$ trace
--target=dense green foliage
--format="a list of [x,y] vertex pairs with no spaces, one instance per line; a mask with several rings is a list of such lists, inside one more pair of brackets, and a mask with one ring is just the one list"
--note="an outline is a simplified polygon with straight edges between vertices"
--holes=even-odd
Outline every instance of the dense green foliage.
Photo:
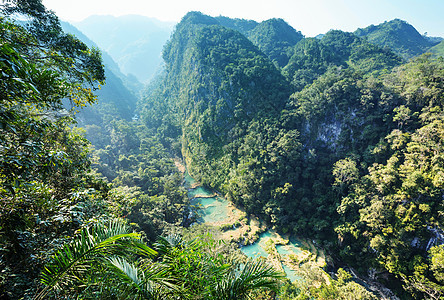
[[123,120],[110,120],[104,132],[96,125],[85,125],[87,136],[93,136],[95,141],[93,150],[91,154],[93,162],[92,166],[116,187],[111,191],[117,199],[112,208],[113,212],[119,216],[124,217],[145,233],[147,238],[154,241],[157,236],[167,232],[172,225],[179,226],[188,224],[192,220],[187,220],[189,201],[182,186],[182,176],[175,166],[170,154],[160,141],[155,132],[147,127],[136,122],[127,122]]
[[393,20],[384,22],[378,25],[371,25],[365,28],[356,30],[354,33],[360,37],[365,37],[372,43],[384,47],[388,47],[401,56],[406,59],[408,59],[426,52],[431,47],[437,44],[437,43],[423,36],[411,25],[406,22],[399,19],[395,19]]
[[21,13],[30,15],[29,22],[21,26],[13,23],[4,16],[0,21],[0,85],[0,196],[1,200],[0,219],[0,295],[15,298],[32,295],[40,269],[52,251],[65,242],[71,233],[90,219],[105,216],[108,186],[90,174],[87,152],[88,142],[75,130],[68,128],[73,122],[66,112],[61,111],[63,98],[68,99],[78,107],[96,101],[90,87],[104,80],[100,56],[96,50],[90,49],[72,36],[63,33],[56,17],[44,9],[39,1],[30,1],[27,6],[22,2],[13,1],[3,7],[3,14]]
[[441,41],[440,43],[433,47],[427,51],[437,56],[444,57],[444,41]]
[[[93,148],[90,154],[92,161],[92,167],[109,181],[113,183],[114,188],[110,191],[114,201],[108,205],[113,214],[125,218],[145,234],[145,237],[153,241],[171,227],[191,222],[185,217],[189,203],[184,191],[181,187],[182,178],[174,164],[171,155],[162,144],[160,139],[156,132],[139,123],[136,116],[131,122],[133,116],[137,99],[129,90],[125,77],[111,58],[105,54],[104,60],[107,83],[98,93],[98,103],[91,107],[87,107],[76,114],[78,125],[85,129],[85,135],[92,143]],[[96,45],[70,24],[63,24],[65,29],[79,37],[86,43],[92,45]]]
[[325,34],[322,39],[311,38],[303,40],[296,45],[288,63],[283,70],[283,72],[291,82],[295,90],[298,91],[311,83],[330,68],[335,67],[352,67],[361,73],[366,76],[381,74],[399,64],[403,61],[390,51],[381,49],[352,34],[336,30],[332,30]]
[[216,17],[216,18],[220,25],[224,26],[225,27],[233,29],[247,36],[249,32],[255,28],[258,24],[256,21],[243,19],[234,19],[222,16],[218,16],[220,17]]
[[[295,233],[316,239],[342,262],[360,266],[360,271],[375,270],[402,279],[413,293],[431,293],[425,288],[419,288],[418,281],[439,285],[439,276],[426,268],[434,268],[426,258],[427,243],[441,227],[441,203],[440,124],[442,101],[442,61],[425,56],[401,67],[403,60],[387,48],[382,49],[350,33],[330,31],[320,39],[301,39],[295,46],[271,47],[282,54],[290,52],[288,64],[279,69],[257,51],[268,43],[264,39],[255,47],[238,33],[243,33],[253,40],[252,34],[260,26],[246,21],[210,17],[197,13],[189,13],[181,22],[164,50],[167,71],[145,101],[142,117],[145,124],[156,127],[173,151],[178,151],[176,140],[181,142],[183,155],[191,174],[204,183],[220,190],[234,203],[245,208],[248,213],[259,215],[282,233]],[[278,21],[272,20],[263,24],[264,28]],[[415,171],[419,164],[425,168]]]
[[232,19],[220,16],[220,17],[215,18],[220,25],[238,31],[247,37],[265,54],[278,66],[281,67],[285,66],[288,62],[292,47],[303,38],[303,35],[297,31],[281,19],[271,19],[258,23],[252,20],[236,19]]
[[[307,237],[331,253],[333,262],[351,267],[367,281],[378,280],[391,287],[403,298],[441,299],[443,292],[443,219],[444,161],[442,151],[444,140],[444,60],[430,55],[419,56],[408,63],[388,48],[406,57],[422,53],[432,45],[418,42],[410,25],[398,20],[359,30],[355,34],[332,30],[319,39],[305,38],[281,19],[257,22],[223,17],[214,18],[195,12],[188,13],[178,25],[163,51],[165,70],[146,90],[146,94],[137,107],[140,118],[134,117],[135,98],[124,86],[123,78],[112,61],[104,69],[97,50],[91,49],[71,35],[64,34],[56,17],[44,9],[39,0],[11,1],[2,9],[5,15],[17,12],[31,16],[29,23],[16,24],[5,16],[0,23],[0,194],[1,198],[0,229],[0,297],[31,298],[39,287],[37,276],[46,262],[39,297],[115,298],[236,299],[274,297],[280,275],[260,262],[241,263],[234,259],[233,246],[220,245],[207,236],[185,241],[178,237],[160,238],[189,226],[196,214],[192,212],[176,164],[182,160],[193,177],[223,193],[230,201],[257,216],[279,232]],[[279,292],[279,299],[374,299],[374,295],[355,282],[342,268],[332,277],[306,263],[299,270],[305,280],[284,286]],[[77,129],[62,107],[62,100],[67,99],[76,108],[96,101],[92,90],[108,75],[110,87],[124,92],[102,92],[102,104],[80,116],[84,130]],[[193,227],[184,234],[209,230],[203,227]],[[92,149],[81,133],[92,139]],[[270,294],[253,291],[270,288]],[[128,220],[108,222],[116,218]]]
[[335,279],[332,278],[319,269],[308,264],[306,264],[301,271],[302,277],[303,280],[297,281],[291,285],[287,284],[282,287],[279,295],[279,299],[286,300],[293,300],[312,299],[333,300],[338,299],[345,300],[349,299],[372,300],[378,299],[375,295],[353,280],[352,275],[341,268],[339,268]]
[[42,281],[46,286],[38,295],[37,299],[44,299],[51,291],[57,298],[65,296],[90,299],[98,296],[102,299],[211,299],[219,300],[252,299],[254,292],[264,290],[277,291],[282,275],[261,261],[248,261],[243,264],[233,262],[229,264],[221,251],[221,243],[204,237],[187,242],[177,235],[171,235],[165,238],[161,237],[151,248],[143,244],[138,234],[129,232],[129,228],[119,221],[114,221],[107,224],[100,224],[90,228],[86,228],[69,244],[55,254],[43,272]]
[[[349,190],[338,209],[343,221],[336,229],[343,243],[347,245],[342,254],[348,257],[347,252],[360,253],[364,257],[369,258],[368,262],[372,264],[377,262],[391,273],[405,277],[419,268],[422,261],[421,250],[428,250],[428,242],[434,231],[440,232],[442,221],[442,199],[443,169],[441,148],[444,141],[442,108],[444,96],[444,66],[442,61],[430,61],[427,56],[420,58],[400,68],[395,75],[386,78],[387,84],[400,94],[402,102],[394,109],[393,121],[398,125],[372,151],[373,155],[385,158],[380,162],[368,166],[368,174],[347,184]],[[441,278],[435,276],[432,283]]]
[[[237,165],[246,158],[242,152],[242,139],[247,139],[251,126],[255,126],[256,133],[269,117],[275,118],[284,106],[284,102],[290,93],[283,77],[268,59],[261,54],[253,44],[239,33],[216,24],[214,19],[195,13],[190,13],[177,28],[170,43],[166,45],[164,53],[168,75],[163,84],[169,86],[160,92],[155,93],[147,101],[146,111],[150,110],[149,114],[143,113],[146,118],[153,114],[153,110],[177,112],[159,124],[150,118],[145,119],[150,126],[156,124],[161,128],[183,126],[182,147],[187,159],[187,166],[200,180],[214,187],[221,188],[223,184],[228,184],[227,177],[231,167]],[[264,135],[263,146],[274,140],[289,148],[286,144],[291,143],[291,134],[284,137],[273,131]],[[164,125],[169,120],[173,120],[174,124]],[[250,163],[245,162],[245,168]],[[256,149],[250,149],[256,153]]]
[[[110,191],[116,199],[110,206],[111,211],[120,217],[124,217],[135,226],[138,230],[142,230],[147,238],[153,241],[166,230],[174,225],[179,226],[192,220],[186,220],[185,216],[189,203],[184,191],[181,187],[182,177],[175,166],[171,155],[162,144],[161,140],[155,131],[139,123],[137,117],[130,121],[134,114],[136,98],[120,80],[119,70],[111,58],[105,56],[105,73],[107,77],[107,84],[98,93],[99,103],[92,107],[88,107],[76,114],[79,125],[85,129],[85,136],[91,141],[94,148],[89,155],[93,161],[92,167],[116,187]],[[65,27],[89,44],[94,44],[73,27],[65,25]]]
[[249,39],[274,62],[280,67],[285,66],[288,62],[289,57],[287,51],[304,37],[302,34],[289,25],[282,19],[272,19],[261,22],[253,29],[248,34]]

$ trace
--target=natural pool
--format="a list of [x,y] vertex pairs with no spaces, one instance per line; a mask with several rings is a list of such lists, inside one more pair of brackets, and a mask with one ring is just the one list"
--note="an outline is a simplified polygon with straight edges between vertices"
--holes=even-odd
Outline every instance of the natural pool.
[[202,186],[196,186],[195,188],[196,182],[186,171],[184,181],[184,185],[188,190],[188,196],[192,205],[198,206],[202,209],[199,210],[200,217],[198,220],[199,223],[213,223],[222,222],[227,219],[228,213],[228,201],[222,197],[217,196],[215,192],[207,188]]
[[259,235],[259,238],[255,243],[241,247],[241,251],[246,255],[251,258],[256,258],[261,256],[266,258],[269,254],[264,250],[264,246],[265,242],[271,238],[277,237],[277,235],[273,232],[269,231],[265,231]]
[[198,221],[201,223],[212,223],[221,222],[228,218],[228,203],[226,199],[219,197],[212,197],[204,198],[196,197],[191,200],[191,204],[194,205],[200,206],[201,208],[199,212],[201,217]]
[[185,187],[185,188],[190,189],[191,189],[192,186],[196,184],[196,180],[189,175],[188,171],[185,171],[184,178],[184,183],[183,183]]
[[260,244],[259,240],[253,244],[241,247],[241,251],[246,255],[251,258],[255,258],[262,257],[266,258],[268,255],[268,254]]
[[282,255],[298,254],[302,253],[301,249],[302,245],[303,244],[299,241],[293,238],[292,238],[287,245],[277,245],[276,248],[279,254]]
[[189,189],[188,193],[188,197],[191,199],[198,197],[206,198],[208,197],[212,197],[215,193],[208,189],[204,187],[198,186],[198,187],[191,189]]
[[[219,196],[213,191],[207,188],[200,186],[196,186],[196,181],[185,172],[184,186],[188,188],[188,196],[192,205],[195,205],[201,207],[199,212],[200,216],[199,223],[222,223],[228,219],[229,209],[229,202],[224,198]],[[286,245],[281,245],[278,243],[283,241],[282,237],[273,231],[267,230],[259,235],[259,239],[255,243],[241,247],[241,251],[250,258],[268,257],[268,253],[266,252],[264,247],[269,240],[279,241],[275,246],[278,253],[281,257],[292,254],[297,255],[301,253],[302,243],[292,237]],[[301,279],[295,274],[297,273],[285,264],[280,262],[282,268],[286,274],[287,278],[293,281]]]
[[[241,251],[246,255],[251,258],[256,258],[261,257],[267,258],[268,254],[264,248],[269,239],[272,239],[276,241],[283,240],[276,232],[269,230],[260,234],[259,239],[253,244],[246,246],[241,247]],[[281,244],[275,245],[278,254],[282,256],[287,255],[297,255],[302,253],[301,246],[302,248],[302,243],[292,237],[286,246]],[[292,269],[284,263],[280,262],[281,265],[288,279],[293,282],[302,278],[297,275],[295,270]]]

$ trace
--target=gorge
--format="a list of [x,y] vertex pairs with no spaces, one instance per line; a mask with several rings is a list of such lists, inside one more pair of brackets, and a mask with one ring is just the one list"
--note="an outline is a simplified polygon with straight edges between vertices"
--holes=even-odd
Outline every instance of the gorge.
[[[124,74],[112,56],[98,51],[94,42],[44,8],[39,0],[5,3],[0,21],[0,198],[0,299],[104,298],[245,299],[440,299],[444,294],[443,200],[444,182],[444,61],[439,49],[443,39],[421,35],[407,22],[397,19],[351,32],[331,30],[316,38],[308,38],[281,19],[258,21],[210,16],[196,11],[188,12],[175,27],[165,45],[148,45],[140,40],[140,50],[162,48],[163,67],[145,87],[131,75],[131,71],[143,80],[153,76],[132,60],[139,55],[134,52]],[[16,12],[29,16],[29,23],[15,21]],[[142,66],[157,66],[158,61],[142,55],[148,60]],[[158,38],[163,42],[168,32],[163,26]],[[109,17],[107,22],[122,22]]]

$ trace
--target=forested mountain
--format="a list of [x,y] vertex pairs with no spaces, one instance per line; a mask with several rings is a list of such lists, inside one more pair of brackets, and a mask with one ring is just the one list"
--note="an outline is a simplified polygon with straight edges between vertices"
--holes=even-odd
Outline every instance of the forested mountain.
[[[106,52],[102,52],[102,56],[104,65],[105,75],[107,79],[106,84],[101,87],[97,94],[99,101],[94,107],[86,107],[78,112],[77,119],[83,124],[103,124],[103,114],[115,115],[113,117],[130,120],[133,117],[136,104],[138,100],[135,94],[140,92],[142,84],[136,80],[132,82],[130,78],[122,74],[118,66],[110,56]],[[90,47],[94,47],[98,48],[96,44],[69,23],[61,22],[62,28],[66,32],[74,35],[83,42]]]
[[405,59],[409,59],[424,53],[430,48],[438,43],[421,35],[413,26],[402,20],[398,19],[384,22],[378,25],[371,25],[365,28],[358,29],[353,33],[360,37],[365,37],[372,43],[384,47],[388,47]]
[[283,68],[283,72],[291,83],[295,90],[300,90],[307,85],[311,83],[331,67],[354,67],[360,69],[364,73],[369,75],[384,72],[401,63],[402,59],[387,49],[382,49],[352,34],[336,30],[331,30],[321,38],[307,38],[300,41],[292,50],[288,64]]
[[[327,73],[318,83],[326,86],[289,97],[292,88],[274,65],[254,45],[238,32],[223,27],[213,18],[197,13],[189,13],[178,25],[171,39],[163,50],[167,73],[160,89],[147,100],[143,116],[149,125],[167,129],[166,134],[173,138],[182,136],[182,150],[190,172],[203,182],[225,192],[232,201],[247,208],[249,212],[257,214],[262,213],[266,219],[286,225],[284,230],[310,230],[301,219],[292,221],[301,223],[300,228],[289,220],[287,214],[291,207],[299,206],[297,199],[305,199],[304,193],[312,192],[297,189],[303,193],[298,197],[288,191],[289,187],[296,187],[302,175],[301,165],[304,157],[300,134],[304,134],[302,138],[306,149],[316,142],[327,148],[339,142],[330,138],[331,132],[322,130],[336,131],[335,139],[340,138],[341,130],[347,132],[351,130],[341,119],[346,117],[347,113],[338,111],[337,103],[332,103],[332,110],[328,109],[327,103],[309,103],[297,109],[292,107],[303,102],[287,101],[293,97],[298,97],[328,88],[340,79],[350,83],[362,77],[352,69],[362,69],[364,73],[380,69],[389,69],[401,63],[400,59],[389,51],[384,51],[350,34],[337,31],[330,32],[320,41],[312,39],[300,41],[295,47],[293,57],[284,69],[290,78],[295,77],[301,70],[297,63],[307,67],[308,72],[315,72],[307,85],[320,76]],[[343,107],[360,111],[360,103],[353,103],[353,99],[345,96]],[[162,111],[174,112],[161,120],[154,117]],[[299,53],[308,53],[305,48],[312,50],[314,55],[299,55],[303,61],[295,60]],[[359,95],[361,87],[353,85],[354,92]],[[350,62],[350,72],[337,69],[347,67]],[[330,215],[320,211],[323,217]],[[333,117],[337,113],[344,116]],[[309,204],[307,212],[313,208]],[[349,151],[347,146],[342,153]],[[299,208],[302,215],[305,209]],[[304,119],[310,120],[306,125]]]
[[444,41],[441,41],[440,43],[433,47],[428,50],[428,52],[430,52],[438,56],[444,57]]
[[[163,53],[166,64],[167,75],[163,83],[164,87],[147,100],[144,116],[149,124],[166,127],[165,123],[161,125],[151,115],[166,111],[175,112],[169,119],[175,121],[167,125],[177,129],[165,133],[177,138],[183,131],[183,152],[190,153],[187,164],[190,171],[197,171],[211,181],[211,185],[219,188],[226,177],[233,162],[233,151],[226,151],[225,146],[231,142],[237,143],[245,136],[247,127],[257,119],[276,118],[284,107],[290,92],[284,78],[269,60],[244,36],[238,32],[219,25],[216,19],[194,12],[186,15],[165,47]],[[225,164],[222,168],[217,167],[218,164]],[[208,164],[208,158],[214,165]]]
[[236,19],[220,16],[218,17],[216,17],[216,18],[220,25],[233,29],[238,31],[248,37],[248,33],[256,27],[259,23],[253,20],[240,19]]
[[260,23],[251,20],[237,19],[232,19],[220,16],[214,19],[216,19],[220,25],[238,31],[247,37],[276,64],[280,67],[284,66],[288,63],[290,48],[303,38],[303,35],[290,26],[283,19],[272,19],[264,21]]
[[[260,22],[209,16],[193,11],[184,16],[163,48],[164,70],[151,82],[136,108],[141,117],[132,119],[136,98],[129,92],[127,78],[104,51],[103,64],[93,42],[67,23],[62,26],[85,42],[64,33],[56,16],[43,7],[39,0],[9,1],[2,9],[0,24],[0,186],[0,299],[285,299],[372,299],[389,295],[381,285],[388,287],[401,299],[441,299],[444,295],[444,154],[444,60],[427,54],[405,61],[431,48],[430,38],[424,44],[409,24],[396,20],[350,33],[333,29],[318,38],[306,38],[280,18]],[[240,240],[216,241],[205,232],[220,233],[221,227],[190,226],[199,215],[182,184],[181,163],[199,182],[214,189],[246,212],[245,222],[250,222],[253,215],[280,234],[305,238],[328,253],[326,271],[288,256],[302,280],[284,281],[281,274],[261,261],[249,261],[239,254]],[[138,39],[146,56],[145,36],[133,27],[152,28],[147,19],[95,17],[84,24],[89,27],[101,20],[96,32],[118,55],[113,34],[105,34],[102,25],[127,35],[128,48]],[[69,101],[77,110],[86,105],[97,105],[80,114],[83,128],[75,128],[75,122],[62,109],[62,101]],[[27,15],[30,23],[14,22],[15,13]],[[125,49],[139,63],[144,60],[133,49]],[[94,93],[107,76],[107,85],[98,92],[98,105]],[[146,65],[136,70],[144,75],[155,67]],[[86,133],[94,147],[81,135]]]
[[[387,48],[382,49],[351,33],[331,30],[320,39],[302,39],[292,47],[274,48],[277,55],[290,53],[290,59],[282,69],[271,63],[271,59],[246,39],[260,26],[244,20],[213,18],[194,12],[186,15],[179,24],[163,52],[167,68],[157,90],[146,99],[142,117],[147,126],[156,126],[168,140],[181,140],[183,155],[190,173],[204,183],[221,191],[234,203],[245,208],[248,213],[259,215],[280,232],[316,237],[323,246],[331,249],[338,259],[359,267],[362,272],[373,269],[405,281],[413,293],[430,293],[441,282],[435,273],[416,273],[418,254],[429,249],[427,242],[440,227],[440,200],[428,192],[440,190],[440,181],[430,182],[427,189],[419,189],[414,194],[395,188],[386,191],[374,184],[374,197],[368,200],[359,194],[372,178],[384,176],[376,170],[390,166],[398,150],[404,153],[406,160],[396,157],[401,169],[406,169],[414,141],[392,144],[395,135],[414,138],[434,120],[441,119],[440,100],[442,96],[442,62],[422,57],[404,66],[400,57]],[[377,202],[377,197],[389,197],[389,193],[404,194],[401,206],[396,202],[389,204]],[[411,176],[399,170],[395,185],[406,186]],[[440,137],[427,136],[431,148],[443,142]],[[419,177],[441,176],[437,168],[429,175],[426,166]],[[418,207],[424,208],[417,213],[418,223],[412,223],[409,216]],[[401,222],[385,216],[387,209],[391,209]],[[424,260],[426,268],[436,269],[432,261]],[[391,207],[378,210],[371,205],[387,205]],[[272,20],[263,24],[269,25],[280,21]],[[353,260],[365,256],[359,264]],[[170,113],[160,116],[160,110]]]
[[249,32],[248,35],[249,39],[274,62],[280,67],[285,66],[288,62],[288,56],[287,51],[304,37],[303,35],[290,26],[282,19],[271,19],[262,22]]
[[141,16],[134,15],[130,15],[118,17],[110,16],[101,16],[95,15],[74,24],[78,28],[97,44],[100,48],[109,53],[117,63],[124,74],[134,76],[140,81],[145,83],[152,78],[161,64],[161,51],[163,46],[169,37],[173,26],[173,24]]

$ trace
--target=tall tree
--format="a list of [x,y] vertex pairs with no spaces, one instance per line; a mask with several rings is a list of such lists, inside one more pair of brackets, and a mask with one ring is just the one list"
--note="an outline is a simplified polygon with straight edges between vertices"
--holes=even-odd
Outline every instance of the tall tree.
[[0,268],[4,271],[0,281],[0,295],[15,298],[27,297],[33,293],[34,281],[47,256],[59,244],[63,244],[72,231],[92,216],[92,210],[103,211],[103,205],[96,199],[108,188],[88,174],[87,141],[68,126],[73,123],[67,112],[62,110],[62,99],[68,98],[78,107],[95,102],[93,90],[105,79],[99,51],[89,48],[72,36],[64,34],[57,18],[52,12],[47,11],[39,0],[24,1],[3,1],[0,22],[0,196]]

